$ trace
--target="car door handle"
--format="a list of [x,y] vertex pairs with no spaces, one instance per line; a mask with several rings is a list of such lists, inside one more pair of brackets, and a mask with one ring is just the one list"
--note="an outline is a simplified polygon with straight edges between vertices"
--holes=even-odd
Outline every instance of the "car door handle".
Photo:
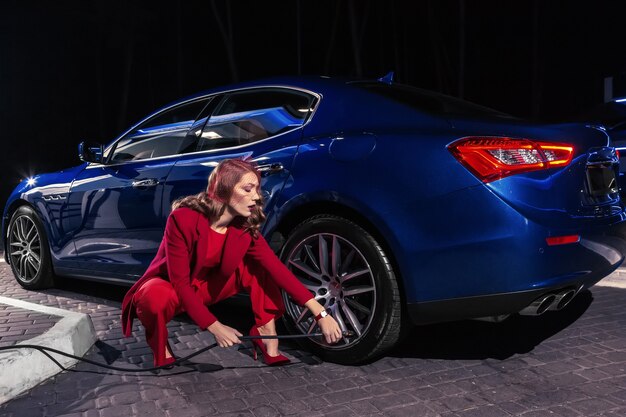
[[152,187],[158,185],[158,181],[155,179],[144,179],[146,180],[133,181],[132,183],[132,187],[135,188]]
[[266,176],[274,174],[280,172],[284,170],[284,167],[282,163],[278,162],[276,163],[265,164],[259,165],[257,167],[258,171],[260,172],[262,176]]

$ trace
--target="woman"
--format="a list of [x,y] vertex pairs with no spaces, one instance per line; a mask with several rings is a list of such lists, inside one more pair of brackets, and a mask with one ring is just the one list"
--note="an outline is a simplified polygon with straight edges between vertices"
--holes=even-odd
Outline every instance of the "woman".
[[[249,335],[276,335],[275,320],[285,312],[280,289],[286,291],[296,303],[306,307],[316,319],[327,343],[335,343],[343,337],[337,323],[314,298],[311,294],[279,260],[258,230],[265,218],[260,190],[260,174],[250,162],[231,158],[218,164],[209,177],[207,192],[174,201],[172,212],[168,218],[163,239],[156,256],[145,273],[130,289],[124,298],[122,306],[122,323],[124,335],[130,337],[133,318],[138,317],[146,330],[147,341],[153,352],[155,366],[168,365],[175,361],[168,343],[167,324],[177,313],[186,312],[198,326],[211,332],[220,347],[229,347],[240,342],[241,333],[217,320],[207,306],[234,295],[243,289],[249,292],[255,321]],[[267,365],[286,364],[290,360],[279,353],[277,339],[254,339],[254,359],[259,348]]]

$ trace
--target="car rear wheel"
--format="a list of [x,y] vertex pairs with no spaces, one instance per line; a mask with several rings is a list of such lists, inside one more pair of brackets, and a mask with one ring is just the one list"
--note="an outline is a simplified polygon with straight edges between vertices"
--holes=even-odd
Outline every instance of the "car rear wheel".
[[[344,337],[338,344],[330,345],[320,338],[305,339],[304,345],[326,360],[339,363],[350,364],[367,361],[381,354],[397,343],[401,334],[401,299],[393,268],[383,250],[373,236],[356,224],[340,217],[328,215],[321,215],[309,219],[296,227],[288,237],[281,253],[281,259],[295,276],[313,293],[315,298],[335,318],[342,330],[355,333],[352,337]],[[294,303],[283,293],[286,309],[284,320],[289,332],[304,334],[320,331],[309,310]]]
[[20,285],[27,289],[39,289],[48,288],[54,285],[54,274],[52,268],[48,243],[44,231],[43,225],[33,209],[27,206],[23,206],[15,211],[9,223],[8,232],[8,256],[13,274]]

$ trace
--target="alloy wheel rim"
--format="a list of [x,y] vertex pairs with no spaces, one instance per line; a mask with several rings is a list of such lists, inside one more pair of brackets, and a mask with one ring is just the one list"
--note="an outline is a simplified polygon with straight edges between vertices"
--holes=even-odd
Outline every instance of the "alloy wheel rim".
[[[314,293],[314,297],[336,320],[342,331],[349,331],[355,334],[351,337],[344,337],[339,343],[332,345],[327,344],[320,338],[311,338],[312,341],[328,349],[340,350],[353,346],[366,334],[375,313],[376,299],[376,289],[372,270],[364,255],[347,239],[331,233],[321,233],[309,236],[297,244],[288,256],[287,267],[304,285],[309,290]],[[320,329],[309,310],[294,303],[284,294],[286,309],[299,331],[304,334],[313,333]]]
[[35,279],[41,267],[41,242],[39,234],[33,220],[23,214],[15,220],[9,233],[9,255],[13,266],[19,280],[25,283],[29,283]]

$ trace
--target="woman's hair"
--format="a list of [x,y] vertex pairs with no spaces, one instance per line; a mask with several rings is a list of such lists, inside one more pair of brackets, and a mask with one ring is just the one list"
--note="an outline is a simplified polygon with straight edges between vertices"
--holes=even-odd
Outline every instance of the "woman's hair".
[[263,211],[263,200],[260,187],[261,178],[260,174],[255,165],[251,162],[240,159],[225,159],[220,162],[211,173],[208,179],[208,185],[207,190],[194,195],[179,198],[172,203],[172,210],[181,207],[187,207],[197,211],[203,214],[212,221],[218,219],[225,211],[233,193],[235,186],[245,174],[252,173],[256,175],[258,180],[259,185],[256,190],[259,196],[251,215],[240,223],[246,231],[250,233],[253,237],[257,237],[259,229],[266,217]]

